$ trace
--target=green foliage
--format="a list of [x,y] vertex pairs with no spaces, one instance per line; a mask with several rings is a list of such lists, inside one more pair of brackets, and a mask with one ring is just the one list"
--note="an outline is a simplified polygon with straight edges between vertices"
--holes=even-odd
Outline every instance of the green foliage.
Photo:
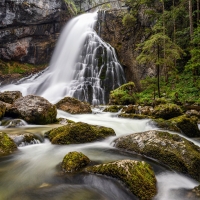
[[127,13],[123,18],[122,22],[124,26],[129,27],[133,27],[135,25],[136,19],[134,16],[129,13]]

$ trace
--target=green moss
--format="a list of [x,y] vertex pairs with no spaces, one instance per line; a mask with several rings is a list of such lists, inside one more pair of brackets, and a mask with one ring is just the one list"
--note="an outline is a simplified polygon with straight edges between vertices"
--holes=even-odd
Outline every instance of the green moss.
[[69,152],[63,159],[61,166],[63,171],[68,172],[72,172],[79,171],[90,163],[90,162],[89,158],[82,153],[80,152]]
[[170,134],[166,132],[154,131],[148,131],[146,132],[140,133],[127,136],[120,138],[115,141],[116,142],[115,146],[119,148],[125,149],[131,151],[150,157],[156,159],[165,164],[173,169],[183,173],[188,174],[193,178],[200,181],[200,168],[197,166],[200,166],[200,148],[189,141],[175,134]]
[[6,105],[2,102],[0,100],[0,119],[3,118],[6,110]]
[[124,118],[138,119],[149,119],[150,117],[146,115],[138,114],[129,114],[123,113],[118,116]]
[[169,104],[161,104],[155,107],[153,112],[153,116],[157,118],[169,119],[175,117],[176,117],[182,114],[183,112],[181,108],[177,105],[176,104],[172,104],[168,103]]
[[6,133],[2,132],[0,132],[0,155],[3,155],[11,153],[15,150],[17,149],[17,147],[15,143],[8,137]]
[[105,164],[98,165],[86,168],[86,171],[109,176],[113,177],[121,181],[129,188],[131,192],[142,200],[152,199],[153,197],[156,193],[156,179],[153,171],[150,165],[142,161],[142,162],[130,160],[120,160],[122,161],[117,161]]
[[116,105],[120,105],[135,104],[136,100],[135,93],[136,89],[134,84],[133,82],[129,82],[110,92],[110,95],[109,104]]
[[102,111],[107,112],[117,112],[123,108],[123,106],[111,105],[112,106],[108,106]]
[[68,124],[64,126],[58,128],[52,129],[53,130],[47,132],[46,134],[49,138],[53,144],[76,144],[90,142],[104,139],[109,136],[114,136],[115,134],[114,130],[110,128],[100,126],[90,125],[86,123],[78,122],[79,123],[74,123]]

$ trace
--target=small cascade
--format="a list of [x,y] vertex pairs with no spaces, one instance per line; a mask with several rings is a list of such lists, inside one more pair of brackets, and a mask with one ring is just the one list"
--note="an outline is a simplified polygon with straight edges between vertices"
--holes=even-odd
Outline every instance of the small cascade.
[[10,90],[16,90],[21,91],[23,95],[33,94],[42,96],[50,101],[50,102],[55,103],[66,96],[74,97],[82,101],[90,102],[88,103],[95,105],[108,103],[108,100],[110,91],[118,87],[126,82],[122,66],[118,62],[114,49],[100,38],[94,30],[95,25],[97,21],[97,12],[93,13],[87,13],[76,17],[69,22],[62,32],[51,60],[50,65],[47,69],[34,76],[21,80],[14,84],[7,85],[0,88],[0,91]]

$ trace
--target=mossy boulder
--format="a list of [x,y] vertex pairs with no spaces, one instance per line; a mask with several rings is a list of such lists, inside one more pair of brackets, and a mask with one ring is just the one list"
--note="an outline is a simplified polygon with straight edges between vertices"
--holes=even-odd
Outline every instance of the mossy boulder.
[[180,116],[175,118],[173,118],[169,120],[173,125],[174,126],[178,127],[181,131],[182,132],[187,136],[190,137],[200,137],[200,130],[198,128],[197,121],[198,123],[198,118],[194,117],[188,117],[185,115]]
[[168,120],[168,119],[176,117],[182,115],[183,111],[182,110],[178,105],[174,104],[167,103],[169,104],[161,104],[155,107],[153,113],[152,113],[154,117],[158,118],[162,118]]
[[13,140],[9,138],[7,134],[3,132],[0,132],[0,155],[5,155],[11,153],[17,149],[17,147]]
[[167,132],[164,132],[153,130],[145,132],[133,134],[119,138],[115,142],[115,147],[134,152],[156,159],[161,162],[167,165],[175,170],[189,175],[196,180],[200,181],[200,148],[193,143],[183,138],[176,134],[171,134]]
[[122,113],[117,116],[124,118],[137,119],[149,119],[150,117],[146,115],[138,114],[130,114]]
[[66,172],[74,172],[79,171],[89,164],[90,163],[90,159],[82,153],[80,152],[76,152],[77,151],[73,152],[69,152],[68,155],[67,153],[63,159],[61,166],[63,171]]
[[196,198],[197,196],[199,200],[200,196],[200,185],[198,186],[197,186],[191,191],[195,194]]
[[86,168],[85,171],[87,172],[105,175],[108,176],[115,178],[123,182],[135,196],[142,200],[147,200],[152,199],[155,195],[157,191],[156,188],[156,179],[153,171],[150,165],[144,162],[145,161],[124,160],[120,160],[118,161],[110,162],[110,163],[92,166]]
[[57,128],[51,130],[46,133],[47,136],[53,144],[75,144],[91,142],[104,139],[109,136],[115,136],[115,133],[113,129],[101,126],[94,125],[90,125],[86,123],[80,122],[76,123],[71,123],[61,127]]
[[19,91],[7,91],[0,93],[0,101],[2,101],[6,103],[12,104],[15,100],[22,97],[22,93]]
[[133,82],[129,82],[110,92],[109,103],[111,105],[122,105],[135,104],[136,100],[135,92],[136,92],[135,84]]
[[4,104],[1,100],[0,102],[0,119],[4,117],[6,109],[6,107],[5,102]]
[[124,106],[114,105],[109,105],[111,106],[107,106],[103,111],[104,112],[119,112],[123,107]]
[[33,95],[27,95],[29,96],[22,97],[18,99],[13,103],[11,108],[8,110],[7,115],[10,117],[16,118],[20,118],[24,120],[29,123],[38,124],[47,124],[56,122],[56,119],[57,111],[56,107],[49,102],[49,101],[42,97]]
[[88,103],[79,101],[80,100],[70,97],[66,97],[64,98],[54,105],[58,108],[56,109],[58,109],[62,110],[66,112],[68,112],[72,114],[77,114],[92,113],[92,111],[90,105]]

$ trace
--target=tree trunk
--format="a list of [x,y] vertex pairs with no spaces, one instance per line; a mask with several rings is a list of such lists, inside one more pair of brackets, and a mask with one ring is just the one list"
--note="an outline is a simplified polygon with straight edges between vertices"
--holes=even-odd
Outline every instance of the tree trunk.
[[159,61],[160,57],[160,51],[159,53],[160,49],[158,44],[157,49],[157,60],[158,58],[157,67],[157,81],[158,95],[159,99],[161,97],[160,92],[160,65]]
[[199,0],[197,0],[197,23],[199,23]]
[[190,38],[192,41],[193,31],[193,25],[192,12],[192,0],[189,0],[189,15],[190,29]]

